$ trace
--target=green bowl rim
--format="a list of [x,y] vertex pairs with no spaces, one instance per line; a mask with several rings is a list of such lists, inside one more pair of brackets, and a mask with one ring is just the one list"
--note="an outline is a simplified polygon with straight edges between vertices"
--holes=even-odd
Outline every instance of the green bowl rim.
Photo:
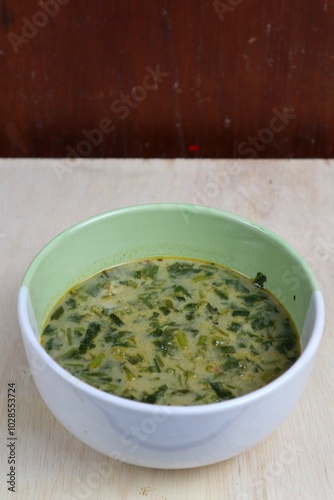
[[27,285],[27,283],[42,258],[47,253],[64,238],[92,223],[119,214],[131,212],[137,212],[138,210],[149,211],[159,208],[164,210],[169,209],[177,209],[181,212],[189,211],[196,215],[198,211],[217,216],[252,227],[253,229],[264,233],[282,247],[289,253],[295,257],[306,272],[311,283],[313,291],[321,289],[313,273],[301,255],[286,241],[281,236],[258,223],[237,214],[227,211],[210,207],[198,205],[182,203],[153,203],[151,204],[144,204],[122,207],[99,213],[76,223],[63,230],[52,238],[47,244],[42,247],[32,260],[25,273],[22,280],[22,285]]

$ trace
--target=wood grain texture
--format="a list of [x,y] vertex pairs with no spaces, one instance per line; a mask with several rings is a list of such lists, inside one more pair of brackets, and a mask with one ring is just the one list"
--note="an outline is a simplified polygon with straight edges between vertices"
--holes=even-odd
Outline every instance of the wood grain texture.
[[[334,27],[333,4],[325,0],[314,2],[303,0],[288,1],[199,0],[127,0],[81,0],[79,4],[74,0],[0,0],[0,68],[0,155],[10,157],[64,157],[68,155],[83,157],[190,158],[281,158],[334,157]],[[165,76],[147,80],[148,67],[155,71],[158,66]]]
[[[334,321],[333,291],[334,285],[333,261],[334,247],[334,233],[331,215],[334,211],[334,162],[324,160],[216,160],[64,160],[0,160],[0,281],[3,287],[0,304],[1,329],[0,334],[0,375],[1,385],[0,430],[2,436],[0,454],[0,498],[24,500],[81,500],[85,499],[150,500],[285,500],[295,499],[328,500],[334,497],[334,459],[332,441],[334,426],[333,410],[334,376],[333,362],[334,344],[331,326]],[[280,427],[262,443],[233,459],[209,467],[175,471],[146,469],[121,463],[105,457],[82,444],[60,425],[51,414],[38,394],[28,368],[17,319],[16,304],[17,292],[25,270],[36,253],[54,236],[71,225],[87,217],[118,207],[163,201],[197,203],[235,212],[264,225],[284,238],[305,258],[314,272],[324,293],[326,306],[326,322],[324,334],[314,368],[301,400]],[[7,435],[7,385],[15,381],[17,392],[17,491],[14,495],[6,490],[7,453],[4,441]]]

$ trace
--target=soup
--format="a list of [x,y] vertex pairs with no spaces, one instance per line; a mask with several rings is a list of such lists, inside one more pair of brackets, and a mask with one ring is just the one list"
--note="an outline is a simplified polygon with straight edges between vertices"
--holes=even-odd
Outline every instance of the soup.
[[129,262],[102,271],[73,287],[57,304],[51,313],[42,332],[41,343],[53,359],[70,373],[92,386],[121,397],[152,404],[187,406],[214,403],[241,396],[260,388],[280,376],[296,361],[301,353],[296,329],[287,311],[264,287],[265,277],[260,272],[253,280],[218,264],[190,259],[165,257]]

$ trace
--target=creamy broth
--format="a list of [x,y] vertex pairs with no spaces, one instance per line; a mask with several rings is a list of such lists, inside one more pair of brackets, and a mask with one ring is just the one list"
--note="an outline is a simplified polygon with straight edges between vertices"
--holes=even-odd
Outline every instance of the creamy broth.
[[265,277],[260,273],[252,280],[234,271],[209,262],[167,257],[130,262],[104,270],[73,287],[57,304],[49,316],[42,333],[41,342],[48,353],[65,369],[83,381],[106,392],[133,400],[154,404],[187,406],[213,403],[241,396],[262,387],[284,373],[300,355],[298,335],[290,317],[283,307],[263,286]]

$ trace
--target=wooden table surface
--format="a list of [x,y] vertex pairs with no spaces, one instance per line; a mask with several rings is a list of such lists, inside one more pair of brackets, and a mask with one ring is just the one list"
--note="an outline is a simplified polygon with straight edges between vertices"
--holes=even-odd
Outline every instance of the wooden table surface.
[[[64,500],[71,499],[162,500],[278,500],[303,499],[328,500],[334,498],[334,454],[333,450],[334,414],[334,341],[329,326],[334,320],[334,307],[330,298],[334,290],[333,256],[334,250],[334,161],[328,160],[78,160],[2,160],[0,164],[0,282],[2,286],[0,313],[2,324],[0,339],[1,401],[0,498]],[[324,335],[313,371],[301,400],[281,426],[261,444],[230,460],[203,468],[171,471],[147,469],[121,463],[99,454],[80,442],[62,427],[45,406],[29,373],[18,323],[16,307],[18,289],[24,273],[32,258],[51,238],[74,223],[98,213],[119,207],[153,202],[183,202],[207,205],[237,213],[264,225],[284,238],[305,258],[316,275],[325,296],[326,320]],[[8,491],[7,475],[10,471],[7,422],[7,398],[8,384],[16,384],[15,493]]]

